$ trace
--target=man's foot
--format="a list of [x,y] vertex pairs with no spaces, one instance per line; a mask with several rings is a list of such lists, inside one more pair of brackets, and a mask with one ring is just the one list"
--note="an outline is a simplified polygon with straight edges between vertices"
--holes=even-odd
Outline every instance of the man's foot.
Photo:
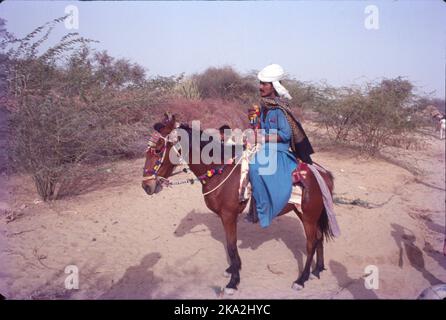
[[244,218],[244,221],[248,223],[251,223],[256,224],[258,222],[258,218],[252,217],[252,215],[248,213]]
[[254,197],[251,197],[250,205],[248,214],[245,216],[244,221],[247,222],[252,223],[256,223],[259,221],[257,213],[256,206],[255,202]]
[[239,198],[239,203],[243,203],[248,201],[249,199],[242,197]]

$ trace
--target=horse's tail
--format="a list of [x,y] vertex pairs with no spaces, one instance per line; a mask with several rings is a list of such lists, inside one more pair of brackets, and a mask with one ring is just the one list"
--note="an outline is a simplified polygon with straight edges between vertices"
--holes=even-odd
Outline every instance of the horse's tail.
[[[319,227],[323,235],[327,241],[329,240],[333,240],[334,236],[333,232],[331,229],[330,224],[328,219],[328,215],[324,205],[321,215],[319,219]],[[334,177],[332,173],[330,171],[326,170],[327,175],[329,179],[325,179],[326,182],[331,194],[333,193],[334,187]]]
[[327,241],[329,240],[333,240],[334,236],[334,235],[330,227],[330,226],[327,213],[325,207],[324,207],[322,211],[321,215],[319,219],[319,227],[324,237]]

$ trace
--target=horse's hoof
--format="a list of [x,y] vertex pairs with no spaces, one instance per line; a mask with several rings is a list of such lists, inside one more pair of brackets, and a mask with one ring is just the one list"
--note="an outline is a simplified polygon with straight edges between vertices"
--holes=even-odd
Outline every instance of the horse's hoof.
[[229,278],[231,275],[229,272],[225,271],[224,271],[223,275],[225,278]]
[[224,289],[224,293],[227,295],[233,295],[236,291],[237,290],[233,288],[229,288],[225,287]]
[[304,287],[304,286],[299,284],[295,282],[294,282],[292,286],[292,289],[298,291],[302,290]]
[[318,274],[310,273],[309,278],[310,280],[319,279],[320,279],[320,273]]

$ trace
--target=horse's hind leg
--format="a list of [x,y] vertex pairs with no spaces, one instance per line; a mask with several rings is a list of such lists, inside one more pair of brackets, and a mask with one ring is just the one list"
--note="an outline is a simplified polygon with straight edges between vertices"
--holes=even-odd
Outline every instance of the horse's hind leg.
[[[316,238],[317,236],[316,247],[316,265],[312,272],[311,271],[310,277],[312,277],[311,274],[318,278],[319,280],[320,276],[320,273],[325,270],[324,261],[323,248],[324,236],[321,230],[320,225],[317,229]],[[296,209],[293,210],[302,222],[303,224],[303,215]]]
[[325,270],[326,270],[324,264],[323,248],[323,244],[324,238],[322,233],[318,230],[317,235],[318,237],[316,247],[316,265],[312,272],[312,276],[313,275],[319,279],[320,279],[320,273]]
[[227,246],[227,250],[230,261],[230,266],[226,269],[226,273],[230,275],[231,277],[229,282],[226,286],[225,291],[228,294],[233,294],[236,289],[240,281],[241,260],[238,253],[237,244],[237,214],[227,213],[228,214],[223,213],[221,216],[226,236]]
[[293,284],[292,288],[296,290],[300,290],[304,287],[304,283],[309,279],[311,263],[312,263],[314,254],[316,249],[317,241],[317,224],[309,221],[305,221],[305,214],[304,216],[303,223],[307,241],[306,250],[307,248],[307,256],[305,266],[300,276]]

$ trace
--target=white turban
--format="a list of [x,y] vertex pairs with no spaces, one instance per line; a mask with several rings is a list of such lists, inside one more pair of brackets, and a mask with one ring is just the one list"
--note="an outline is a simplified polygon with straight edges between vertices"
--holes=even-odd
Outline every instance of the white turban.
[[271,64],[262,69],[258,74],[258,79],[263,82],[271,82],[274,88],[280,96],[291,100],[292,98],[287,89],[278,81],[282,80],[285,74],[283,69],[280,65],[276,64]]

